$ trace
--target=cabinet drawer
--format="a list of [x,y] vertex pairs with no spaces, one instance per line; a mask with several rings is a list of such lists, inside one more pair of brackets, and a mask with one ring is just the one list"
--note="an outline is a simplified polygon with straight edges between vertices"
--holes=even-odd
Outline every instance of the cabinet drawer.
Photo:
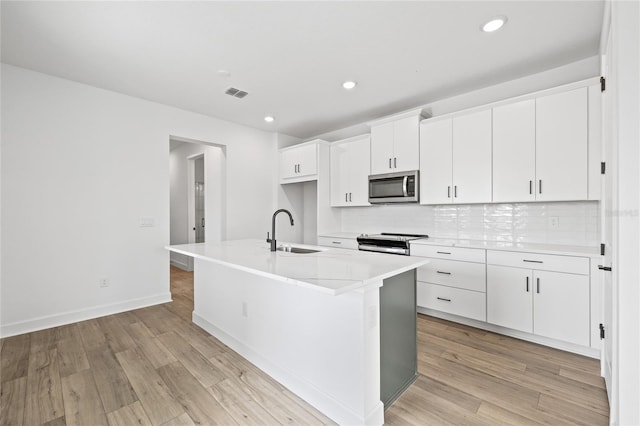
[[486,321],[486,294],[482,292],[478,292],[454,288],[433,284],[417,282],[417,305],[421,307],[432,309],[482,321]]
[[444,259],[473,262],[485,263],[485,249],[477,249],[442,246],[436,246],[417,244],[411,244],[411,256],[417,256]]
[[507,266],[537,270],[555,271],[560,272],[588,275],[590,270],[589,258],[583,257],[538,254],[534,253],[514,252],[487,250],[487,264]]
[[486,291],[486,264],[455,261],[440,259],[432,259],[429,264],[418,268],[417,273],[417,280],[434,284],[438,284],[452,287],[483,292]]
[[317,245],[322,246],[350,249],[357,250],[358,246],[356,239],[344,238],[339,238],[322,236],[318,236]]

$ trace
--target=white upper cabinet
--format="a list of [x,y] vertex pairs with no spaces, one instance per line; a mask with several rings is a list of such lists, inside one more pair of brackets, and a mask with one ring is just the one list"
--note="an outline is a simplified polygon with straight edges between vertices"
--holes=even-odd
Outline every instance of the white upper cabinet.
[[588,199],[588,142],[587,87],[537,98],[536,103],[536,174],[537,186],[536,199],[540,201],[583,200]]
[[534,183],[536,179],[535,168],[535,156],[536,152],[535,139],[535,100],[531,99],[494,108],[493,113],[493,202],[516,202],[535,201]]
[[492,165],[491,150],[492,139],[491,122],[491,110],[485,110],[470,114],[454,117],[453,124],[453,203],[486,203],[491,202],[492,187],[491,182]]
[[318,161],[318,147],[317,142],[313,142],[281,149],[279,153],[279,161],[280,183],[291,183],[307,181],[317,179]]
[[419,169],[419,124],[421,117],[421,109],[393,117],[386,118],[382,121],[369,123],[371,127],[371,174],[381,174],[395,172],[415,170]]
[[330,148],[331,162],[331,207],[354,206],[368,206],[368,179],[370,164],[370,139],[369,135],[364,135],[333,143]]
[[451,191],[452,179],[452,119],[444,119],[431,122],[427,120],[421,123],[420,130],[420,204],[444,204],[452,202],[452,195]]
[[474,113],[433,121],[426,120],[421,124],[420,137],[420,170],[421,204],[470,203],[491,202],[491,109]]

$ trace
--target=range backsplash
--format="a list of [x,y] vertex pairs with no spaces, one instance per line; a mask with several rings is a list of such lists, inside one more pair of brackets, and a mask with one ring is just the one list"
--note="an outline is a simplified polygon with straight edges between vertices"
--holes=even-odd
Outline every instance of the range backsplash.
[[425,233],[434,237],[515,242],[542,243],[588,246],[595,246],[599,245],[599,201],[581,201],[574,202],[455,205],[427,206],[405,204],[352,208],[342,208],[342,231],[372,233],[385,232]]

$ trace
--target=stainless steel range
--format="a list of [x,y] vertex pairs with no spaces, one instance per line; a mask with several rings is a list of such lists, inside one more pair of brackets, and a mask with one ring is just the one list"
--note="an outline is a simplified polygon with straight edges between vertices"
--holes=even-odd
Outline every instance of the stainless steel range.
[[358,246],[359,250],[365,251],[369,251],[403,255],[410,255],[410,241],[423,238],[428,238],[428,235],[414,234],[384,233],[379,234],[362,234],[357,237]]

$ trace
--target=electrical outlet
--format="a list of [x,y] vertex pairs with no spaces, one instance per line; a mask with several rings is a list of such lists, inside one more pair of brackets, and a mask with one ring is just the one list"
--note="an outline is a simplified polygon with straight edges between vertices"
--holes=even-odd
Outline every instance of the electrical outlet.
[[248,317],[248,306],[247,302],[242,302],[242,313],[243,317]]
[[106,278],[101,278],[99,281],[99,286],[102,287],[109,287],[109,280]]
[[552,216],[548,218],[548,223],[549,227],[553,229],[557,229],[559,226],[559,217],[555,216]]

